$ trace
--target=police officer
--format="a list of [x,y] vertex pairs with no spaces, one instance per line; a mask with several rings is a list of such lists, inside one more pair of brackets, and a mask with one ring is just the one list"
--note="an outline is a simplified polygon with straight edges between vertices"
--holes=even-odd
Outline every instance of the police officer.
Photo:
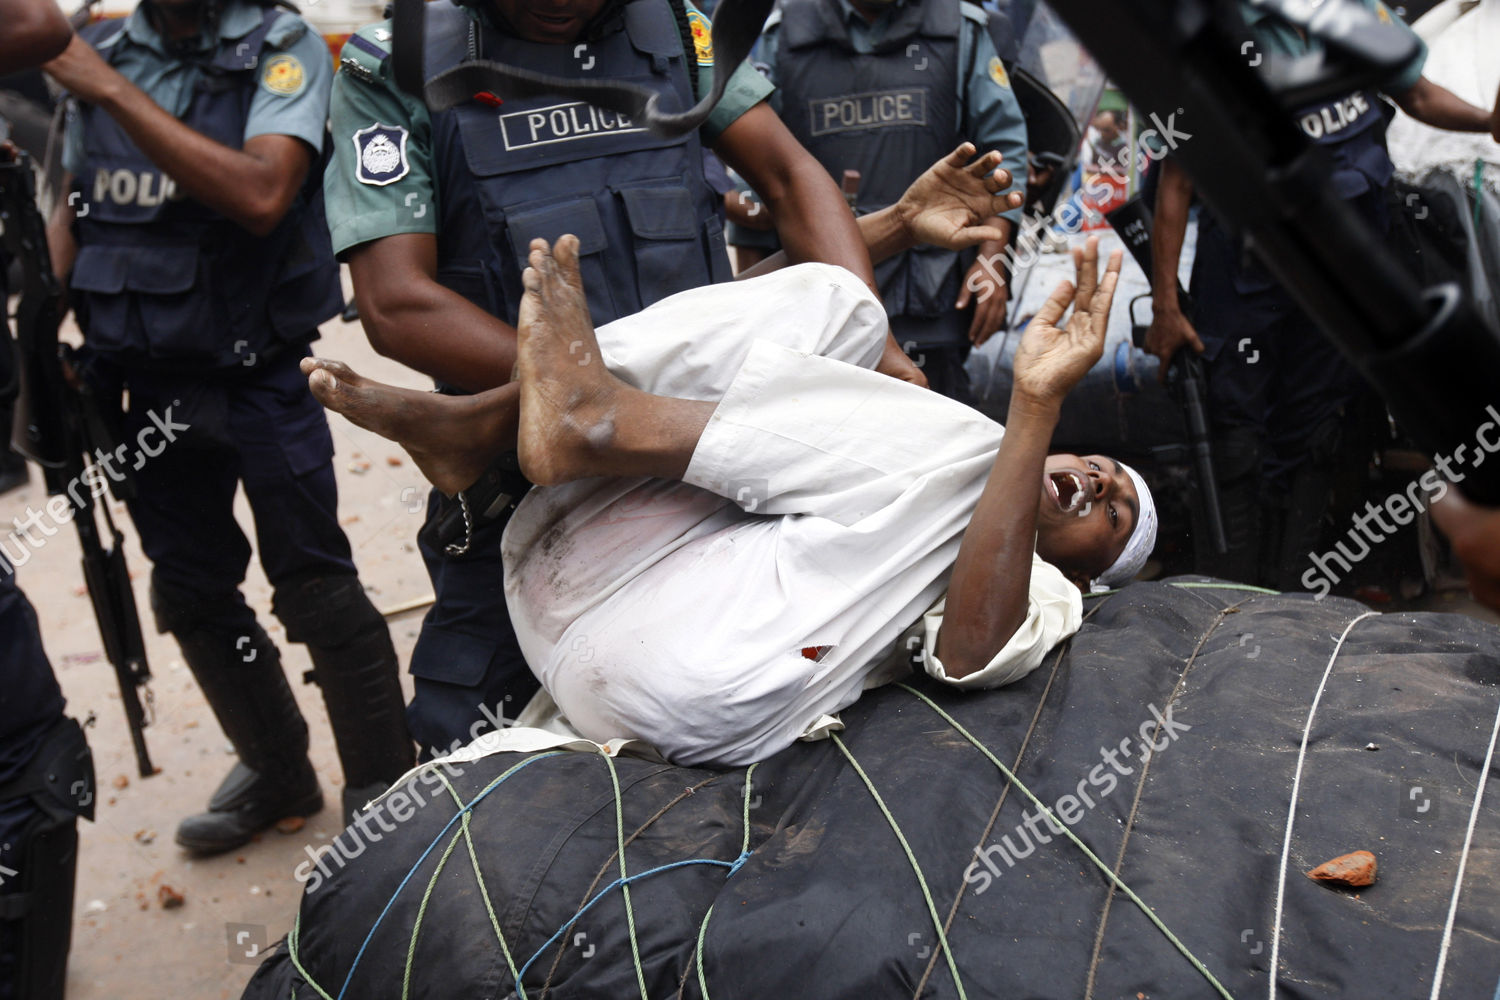
[[0,694],[0,1000],[61,1000],[69,947],[77,850],[76,816],[93,817],[93,776],[91,755],[78,723],[63,716],[64,700],[41,644],[34,609],[16,585],[11,565],[0,561]]
[[[76,815],[92,816],[93,794],[92,760],[80,727],[63,715],[64,699],[43,649],[34,610],[16,584],[13,564],[0,558],[0,1000],[62,1000],[70,940],[77,853]],[[0,75],[22,70],[62,52],[72,33],[52,0],[0,0]],[[9,382],[12,365],[9,323],[0,322],[0,383]],[[10,261],[0,252],[0,301],[7,300],[6,278]],[[0,156],[8,160],[14,151],[0,141]]]
[[[966,138],[981,149],[998,149],[1008,165],[1026,162],[1027,139],[1024,120],[986,26],[987,14],[978,6],[958,0],[786,0],[767,22],[757,54],[758,64],[779,89],[771,100],[790,130],[835,178],[850,168],[861,172],[857,209],[864,213],[892,204],[925,167]],[[972,347],[983,343],[1005,323],[1007,295],[1002,254],[1020,219],[1019,208],[987,221],[1006,234],[1005,241],[988,241],[966,254],[925,247],[886,261],[875,270],[895,338],[920,364],[932,388],[953,398],[972,403],[964,362]]]
[[[361,29],[345,45],[330,112],[336,152],[325,184],[334,246],[350,266],[362,319],[375,349],[435,378],[444,392],[475,392],[508,383],[515,360],[515,330],[529,240],[577,234],[592,320],[601,325],[684,289],[730,278],[717,194],[705,180],[701,147],[706,143],[764,193],[782,221],[781,234],[794,259],[840,263],[873,283],[868,254],[835,184],[792,138],[763,100],[771,87],[749,67],[736,68],[714,113],[697,132],[661,139],[626,116],[555,96],[502,101],[489,93],[437,115],[393,83],[388,22]],[[684,0],[473,0],[463,7],[440,0],[427,5],[426,74],[431,77],[473,56],[578,79],[630,79],[655,88],[668,110],[685,110],[710,90],[715,70],[708,19]],[[499,540],[505,522],[464,506],[465,539],[449,551],[424,534],[421,547],[437,594],[411,658],[416,691],[407,719],[423,750],[440,752],[512,717],[538,687],[521,654],[505,610]],[[922,378],[890,340],[882,369],[918,382]],[[443,513],[442,496],[433,492],[429,521]]]
[[201,853],[230,849],[282,818],[320,810],[321,790],[307,754],[308,734],[273,644],[240,593],[251,547],[232,514],[235,491],[242,484],[254,518],[261,563],[274,590],[273,607],[290,641],[306,643],[330,718],[345,776],[345,814],[403,774],[412,761],[395,654],[385,623],[363,591],[337,518],[330,430],[296,369],[320,323],[337,313],[342,301],[319,195],[330,62],[320,37],[289,11],[240,0],[144,0],[128,18],[93,25],[45,69],[82,103],[69,126],[65,163],[70,188],[49,229],[57,274],[68,273],[89,355],[85,375],[103,397],[130,396],[119,430],[127,445],[149,426],[176,440],[132,465],[138,496],[128,505],[152,565],[151,602],[159,630],[172,633],[239,759],[202,814],[186,818],[176,831],[178,844]]
[[[1206,212],[1201,212],[1191,286],[1195,316],[1185,316],[1177,295],[1177,270],[1193,185],[1184,170],[1171,158],[1165,160],[1157,194],[1153,246],[1153,316],[1146,347],[1166,362],[1185,344],[1203,355],[1207,368],[1216,471],[1230,552],[1222,557],[1199,544],[1197,569],[1212,575],[1289,590],[1298,589],[1309,552],[1315,550],[1342,452],[1357,457],[1360,450],[1349,441],[1346,413],[1363,388],[1357,373],[1267,272],[1243,257],[1237,242]],[[1389,111],[1375,90],[1360,90],[1296,112],[1296,123],[1333,158],[1333,188],[1381,234],[1390,227],[1385,195],[1394,170],[1384,143]],[[1419,52],[1387,81],[1384,90],[1406,113],[1435,127],[1500,135],[1500,106],[1492,113],[1471,105],[1421,75],[1427,49],[1419,42]],[[1245,2],[1239,5],[1254,40],[1264,51],[1298,56],[1316,50],[1321,44],[1271,16],[1266,7]],[[1365,0],[1381,19],[1409,32],[1378,0]]]

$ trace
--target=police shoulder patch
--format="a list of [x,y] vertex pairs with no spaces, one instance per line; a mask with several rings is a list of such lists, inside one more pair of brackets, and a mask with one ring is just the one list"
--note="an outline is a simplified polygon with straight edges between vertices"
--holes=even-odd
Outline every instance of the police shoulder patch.
[[991,79],[998,85],[1005,88],[1009,88],[1010,84],[1009,77],[1001,60],[997,57],[992,57],[989,62],[988,67],[988,72]]
[[713,54],[711,30],[711,23],[707,17],[698,10],[690,8],[687,12],[687,16],[692,36],[697,63],[701,66],[713,65]]
[[265,61],[261,75],[261,84],[267,91],[280,96],[292,96],[300,92],[305,84],[305,74],[303,65],[297,57],[289,53],[278,53]]
[[374,186],[385,186],[400,180],[410,172],[406,151],[408,132],[404,127],[383,125],[378,123],[354,132],[352,137],[357,151],[356,177],[361,183]]

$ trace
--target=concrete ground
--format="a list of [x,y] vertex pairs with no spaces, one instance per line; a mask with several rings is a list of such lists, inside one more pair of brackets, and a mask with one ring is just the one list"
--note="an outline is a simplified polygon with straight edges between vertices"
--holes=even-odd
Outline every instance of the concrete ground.
[[[51,537],[19,571],[19,580],[36,607],[46,647],[75,718],[95,720],[88,730],[100,786],[95,823],[80,823],[81,845],[68,992],[69,1000],[113,1000],[177,995],[202,1000],[238,997],[267,946],[288,932],[302,889],[293,872],[306,855],[342,831],[338,806],[342,777],[318,691],[297,681],[310,665],[302,646],[282,646],[285,666],[309,724],[314,761],[328,805],[296,833],[268,832],[255,843],[220,857],[194,860],[171,842],[179,818],[201,809],[234,757],[170,638],[156,634],[148,611],[149,568],[122,507],[112,508],[125,536],[152,669],[155,718],[146,738],[160,774],[138,778],[113,673],[105,659],[81,576],[77,543],[70,530]],[[422,598],[431,589],[414,544],[428,488],[417,469],[396,446],[332,416],[342,519],[367,589],[382,611]],[[317,352],[348,361],[360,372],[394,383],[427,388],[426,380],[372,352],[359,326],[333,321],[326,325]],[[281,626],[270,613],[270,590],[258,565],[252,562],[244,593],[273,638],[281,639]],[[37,476],[29,487],[0,497],[0,525],[46,501]],[[407,663],[423,615],[419,608],[388,618],[402,664]],[[1451,592],[1418,603],[1427,609],[1476,613],[1474,602]],[[180,906],[166,909],[160,900],[165,886],[184,898]],[[251,523],[242,496],[238,501],[241,524]]]

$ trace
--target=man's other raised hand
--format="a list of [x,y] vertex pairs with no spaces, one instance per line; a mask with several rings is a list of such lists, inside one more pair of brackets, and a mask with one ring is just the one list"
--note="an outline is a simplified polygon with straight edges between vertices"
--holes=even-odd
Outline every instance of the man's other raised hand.
[[[1014,369],[1016,401],[1052,409],[1059,407],[1064,397],[1102,356],[1107,331],[1109,314],[1122,262],[1122,250],[1113,251],[1101,281],[1098,269],[1098,237],[1089,237],[1084,248],[1073,248],[1077,283],[1061,282],[1029,323],[1015,353]],[[1071,304],[1072,312],[1064,325],[1060,325]]]

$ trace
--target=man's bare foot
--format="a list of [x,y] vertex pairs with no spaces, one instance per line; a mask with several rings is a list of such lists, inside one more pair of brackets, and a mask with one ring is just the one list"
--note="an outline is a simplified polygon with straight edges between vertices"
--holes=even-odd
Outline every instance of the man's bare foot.
[[496,456],[509,448],[511,443],[502,439],[505,425],[515,426],[500,413],[506,401],[498,394],[515,395],[503,389],[471,397],[447,396],[395,387],[364,378],[339,361],[309,357],[301,360],[301,370],[308,376],[311,392],[325,407],[339,413],[357,425],[402,445],[434,487],[451,496],[476,482]]
[[533,240],[523,282],[525,293],[519,310],[517,378],[520,388],[519,462],[523,471],[534,484],[550,485],[611,472],[600,460],[615,441],[625,395],[636,392],[605,370],[589,313],[578,267],[578,239],[564,234],[551,249],[544,240]]

